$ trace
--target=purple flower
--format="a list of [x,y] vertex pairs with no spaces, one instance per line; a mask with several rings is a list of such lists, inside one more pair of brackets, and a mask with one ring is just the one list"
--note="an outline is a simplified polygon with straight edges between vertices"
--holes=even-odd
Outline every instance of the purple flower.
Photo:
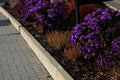
[[110,14],[106,14],[102,15],[100,19],[102,20],[100,21],[111,20],[112,19],[112,15],[111,17]]
[[110,49],[112,50],[114,54],[119,55],[120,55],[120,37],[119,37],[115,39],[114,39],[111,44],[112,48]]
[[15,5],[17,6],[15,6],[17,10],[18,11],[15,11],[20,13],[21,20],[29,22],[33,22],[32,23],[35,21],[38,22],[37,28],[38,27],[40,26],[38,25],[45,26],[43,27],[44,29],[42,30],[60,29],[58,27],[64,26],[63,22],[64,20],[65,15],[66,17],[64,7],[65,2],[64,0],[56,1],[52,3],[49,2],[49,0],[19,0],[19,2]]
[[79,49],[82,54],[83,52],[83,57],[88,60],[92,58],[93,59],[94,59],[97,64],[102,68],[106,68],[113,67],[115,64],[115,62],[113,58],[120,53],[120,33],[118,31],[120,28],[120,17],[118,17],[119,13],[114,11],[109,8],[108,8],[104,10],[99,9],[95,11],[94,12],[89,14],[84,18],[84,22],[79,24],[78,24],[74,27],[73,28],[71,32],[71,36],[70,41],[72,45],[76,45],[79,46],[80,49]]
[[100,14],[104,11],[100,8],[98,9],[94,12],[92,13],[95,14]]
[[41,20],[45,19],[44,18],[44,15],[42,14],[37,14],[36,17]]
[[120,17],[120,12],[118,11],[116,11],[115,14],[116,17]]
[[31,24],[36,25],[39,23],[36,21],[35,21]]
[[114,66],[115,64],[115,62],[113,60],[113,56],[111,55],[106,54],[108,53],[108,52],[103,54],[105,54],[104,56],[100,55],[97,57],[96,62],[101,68],[109,68]]

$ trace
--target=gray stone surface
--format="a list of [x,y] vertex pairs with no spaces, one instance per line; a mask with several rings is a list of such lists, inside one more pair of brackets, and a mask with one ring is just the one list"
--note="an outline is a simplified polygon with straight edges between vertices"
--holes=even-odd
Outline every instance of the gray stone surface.
[[120,11],[120,0],[111,0],[103,3],[110,5],[108,6],[112,7],[116,9],[119,9]]
[[120,0],[114,0],[115,2],[120,3]]
[[0,80],[53,80],[50,75],[46,70],[42,64],[38,59],[36,56],[24,40],[19,33],[11,24],[7,18],[5,17],[0,13]]

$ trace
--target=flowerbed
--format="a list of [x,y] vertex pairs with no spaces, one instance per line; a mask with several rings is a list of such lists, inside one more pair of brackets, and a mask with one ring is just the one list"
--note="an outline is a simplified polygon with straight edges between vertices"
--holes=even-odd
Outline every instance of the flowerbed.
[[[49,1],[35,0],[19,0],[19,2],[15,5],[14,5],[13,9],[7,8],[6,9],[12,13],[16,18],[19,18],[19,20],[35,37],[51,54],[71,75],[75,80],[82,80],[93,79],[102,80],[119,79],[120,75],[116,75],[116,68],[114,68],[114,66],[118,68],[120,66],[119,62],[120,58],[119,56],[120,50],[120,41],[119,39],[120,35],[119,31],[120,25],[120,13],[117,11],[112,11],[114,10],[108,8],[106,9],[98,9],[93,12],[89,14],[84,18],[80,24],[75,25],[74,15],[74,11],[71,11],[75,8],[69,9],[69,7],[65,1],[56,2],[50,3]],[[90,12],[92,11],[90,8]]]

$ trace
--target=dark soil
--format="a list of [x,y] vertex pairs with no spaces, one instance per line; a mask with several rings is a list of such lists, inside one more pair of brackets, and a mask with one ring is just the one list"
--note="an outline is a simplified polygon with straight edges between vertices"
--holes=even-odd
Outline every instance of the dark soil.
[[[74,79],[75,80],[119,80],[120,78],[120,76],[118,76],[114,73],[113,69],[105,71],[106,70],[101,70],[94,62],[93,60],[90,61],[84,60],[81,58],[79,59],[74,63],[69,60],[61,55],[63,54],[63,50],[57,51],[59,50],[55,50],[55,49],[50,47],[47,43],[46,36],[43,32],[43,34],[41,34],[34,29],[29,23],[24,23],[20,20],[18,16],[14,15],[13,15],[16,19],[20,21],[30,33],[34,36],[47,51],[50,52],[50,53],[64,68]],[[4,6],[5,10],[6,8],[12,15],[12,11],[9,7],[8,5],[8,7]],[[96,6],[98,7],[101,5]],[[72,27],[74,25],[73,23]]]

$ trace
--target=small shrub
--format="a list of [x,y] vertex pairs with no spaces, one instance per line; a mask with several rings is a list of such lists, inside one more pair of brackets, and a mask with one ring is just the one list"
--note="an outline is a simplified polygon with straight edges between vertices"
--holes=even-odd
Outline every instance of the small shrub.
[[79,47],[77,46],[73,46],[69,48],[66,48],[65,47],[64,52],[63,56],[67,58],[73,62],[75,62],[77,58],[81,57],[79,56],[83,56],[82,55],[79,50]]
[[68,33],[64,33],[56,31],[52,31],[52,32],[47,33],[47,36],[46,34],[48,44],[52,47],[54,47],[54,48],[59,50],[64,48],[68,41]]
[[38,28],[42,28],[44,31],[53,29],[56,30],[61,29],[61,26],[63,26],[65,15],[66,15],[64,7],[65,3],[65,1],[63,0],[58,1],[54,1],[51,3],[50,4],[49,0],[23,0],[25,1],[19,0],[19,2],[15,5],[13,9],[20,14],[21,19],[25,22],[28,21],[26,22],[31,22],[34,26],[35,24],[33,23],[36,23],[36,25]]
[[84,22],[76,25],[73,29],[71,33],[71,37],[70,41],[72,45],[76,45],[79,46],[79,50],[84,54],[84,59],[86,59],[88,60],[92,58],[100,67],[105,68],[109,68],[114,66],[115,64],[114,58],[115,58],[120,55],[120,23],[120,12],[116,11],[111,10],[113,9],[108,8],[104,10],[100,9],[99,9],[89,14],[84,18]]

